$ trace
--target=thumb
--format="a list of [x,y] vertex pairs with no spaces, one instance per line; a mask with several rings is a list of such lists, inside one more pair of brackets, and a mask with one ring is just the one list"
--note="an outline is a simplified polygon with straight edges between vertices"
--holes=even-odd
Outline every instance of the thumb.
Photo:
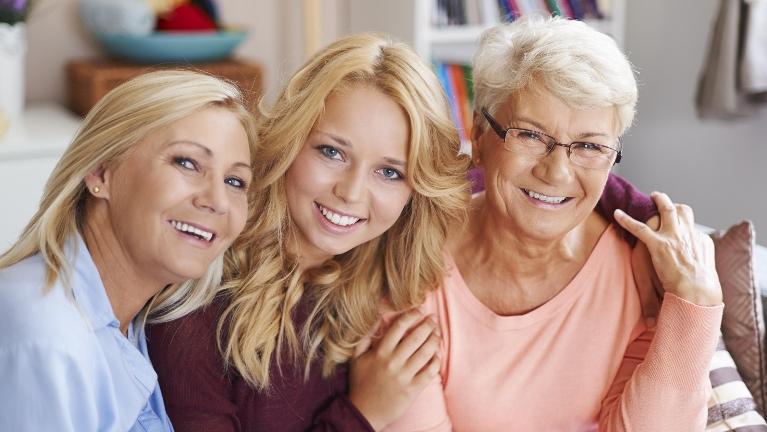
[[656,234],[650,227],[643,223],[638,221],[620,209],[616,209],[614,212],[614,218],[619,225],[646,245],[652,244],[655,239]]

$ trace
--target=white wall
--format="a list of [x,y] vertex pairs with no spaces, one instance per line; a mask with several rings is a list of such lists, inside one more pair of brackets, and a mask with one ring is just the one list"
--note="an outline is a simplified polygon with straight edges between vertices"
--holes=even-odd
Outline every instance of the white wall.
[[638,116],[625,141],[627,151],[619,172],[646,191],[659,190],[666,192],[676,201],[689,203],[696,212],[696,219],[703,224],[723,228],[745,218],[753,220],[761,244],[767,240],[767,149],[767,112],[763,111],[757,117],[732,122],[701,120],[695,116],[694,98],[700,70],[708,47],[709,35],[718,6],[719,0],[643,0],[628,1],[625,46],[630,59],[638,69],[640,82]]
[[[66,100],[66,80],[64,66],[69,59],[102,55],[100,48],[81,27],[77,13],[77,0],[41,0],[28,22],[28,44],[26,94],[27,101],[57,101],[63,104]],[[265,69],[265,84],[268,97],[273,96],[284,75],[294,69],[303,59],[300,16],[292,13],[300,4],[300,0],[279,1],[261,0],[219,0],[218,4],[224,23],[242,25],[248,28],[250,33],[247,39],[236,51],[236,56],[261,63]]]

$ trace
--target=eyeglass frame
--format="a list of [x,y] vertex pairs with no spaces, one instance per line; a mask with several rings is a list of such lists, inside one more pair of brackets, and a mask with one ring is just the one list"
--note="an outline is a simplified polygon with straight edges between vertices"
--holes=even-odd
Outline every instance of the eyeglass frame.
[[[572,161],[571,156],[571,149],[572,145],[585,142],[583,141],[574,141],[568,144],[562,143],[551,136],[542,132],[528,129],[511,127],[504,129],[496,119],[495,120],[485,107],[481,108],[481,112],[490,125],[494,132],[505,142],[509,130],[516,130],[528,132],[548,138],[548,142],[546,143],[546,153],[540,156],[547,156],[554,150],[556,146],[560,146],[566,148],[568,160]],[[587,143],[614,151],[617,155],[613,162],[613,166],[621,162],[622,156],[622,148],[617,149],[605,145],[594,143]],[[620,147],[623,147],[619,137],[617,140]]]

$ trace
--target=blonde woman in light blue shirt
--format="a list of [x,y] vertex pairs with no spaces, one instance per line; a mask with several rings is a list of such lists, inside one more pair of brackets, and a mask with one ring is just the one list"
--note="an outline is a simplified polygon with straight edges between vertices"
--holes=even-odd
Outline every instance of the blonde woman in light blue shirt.
[[164,406],[156,375],[148,357],[142,322],[150,312],[159,311],[167,316],[182,315],[211,300],[222,277],[223,256],[243,229],[249,212],[248,193],[255,142],[252,121],[235,86],[204,74],[181,71],[150,72],[126,83],[109,93],[89,114],[50,177],[39,209],[15,244],[0,259],[0,431],[172,431]]

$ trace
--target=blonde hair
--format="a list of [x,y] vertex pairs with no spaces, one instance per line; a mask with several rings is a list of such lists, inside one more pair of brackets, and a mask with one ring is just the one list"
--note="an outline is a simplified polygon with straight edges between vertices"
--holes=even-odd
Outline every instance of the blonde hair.
[[[259,149],[254,177],[260,191],[254,203],[261,213],[248,224],[243,235],[249,245],[232,253],[233,279],[225,283],[229,302],[218,324],[219,345],[228,366],[233,366],[250,385],[261,390],[268,388],[270,367],[274,360],[279,368],[282,356],[294,362],[305,361],[304,372],[308,375],[311,364],[321,358],[323,375],[331,374],[337,364],[347,361],[362,338],[368,335],[378,320],[378,309],[383,298],[395,309],[401,310],[421,304],[426,291],[437,286],[443,275],[443,247],[448,230],[463,221],[469,188],[465,177],[469,159],[459,155],[460,144],[455,127],[450,119],[447,101],[435,75],[409,47],[378,35],[362,34],[341,39],[315,55],[291,78],[270,111],[264,113],[258,128]],[[296,259],[288,253],[296,229],[290,218],[285,189],[285,174],[297,156],[322,112],[328,95],[358,85],[374,87],[395,100],[408,115],[410,133],[406,176],[413,189],[413,196],[394,225],[382,235],[303,273],[298,271]],[[309,296],[309,317],[298,332],[291,318],[294,308],[304,296]]]
[[[86,116],[80,128],[52,172],[46,184],[39,208],[15,244],[0,257],[0,268],[8,267],[32,255],[40,253],[46,265],[45,288],[49,289],[60,279],[67,295],[72,295],[68,283],[71,267],[64,252],[65,242],[81,229],[85,215],[84,209],[88,195],[84,180],[86,175],[101,167],[119,164],[122,158],[149,133],[173,123],[201,109],[214,106],[228,109],[238,117],[248,136],[251,153],[255,153],[255,134],[253,118],[246,108],[241,93],[234,85],[205,74],[189,71],[174,70],[147,73],[118,86],[102,98]],[[214,288],[220,284],[223,264],[220,256],[200,279],[173,285],[160,292],[151,303],[158,305],[170,319],[187,313],[208,301],[215,295]]]
[[[534,16],[524,17],[509,24],[501,24],[486,30],[481,37],[473,62],[473,76],[476,108],[486,108],[492,114],[515,93],[534,83],[542,84],[548,91],[572,106],[590,108],[614,106],[618,136],[622,135],[632,123],[637,99],[637,86],[631,64],[612,38],[590,27],[583,22],[555,17]],[[479,122],[478,127],[484,127],[484,122]]]

